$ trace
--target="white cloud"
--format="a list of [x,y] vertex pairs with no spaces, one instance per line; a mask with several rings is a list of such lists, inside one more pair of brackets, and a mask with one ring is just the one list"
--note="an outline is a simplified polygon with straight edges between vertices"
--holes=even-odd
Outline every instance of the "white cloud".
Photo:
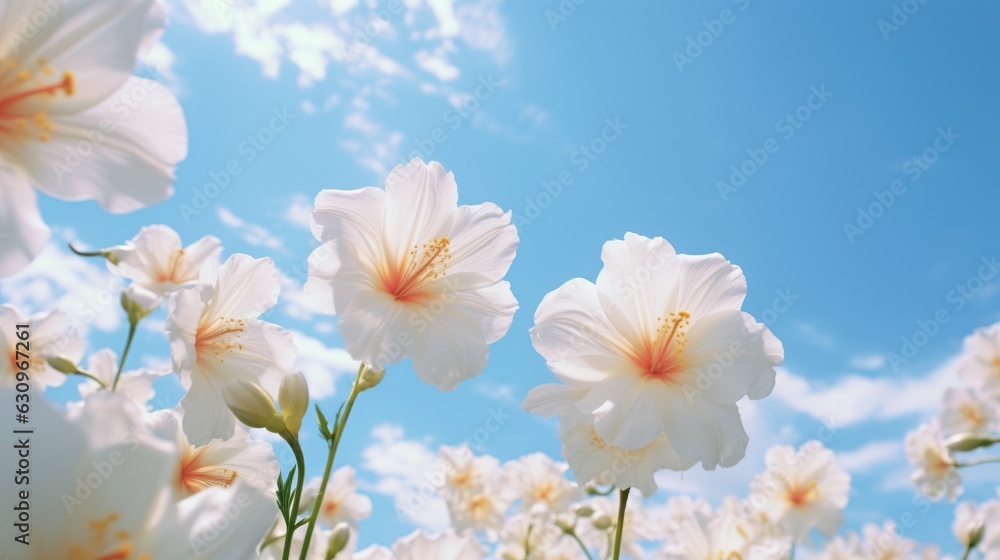
[[362,451],[363,469],[374,473],[378,480],[372,485],[365,484],[368,490],[393,497],[397,510],[414,524],[428,531],[440,531],[450,526],[446,504],[434,492],[434,475],[440,471],[437,455],[424,442],[406,439],[402,427],[394,424],[382,424],[373,429],[372,436],[375,441]]
[[831,426],[845,426],[876,419],[881,420],[932,413],[938,409],[943,391],[956,383],[954,371],[959,357],[955,356],[924,377],[870,377],[852,374],[840,377],[834,383],[822,385],[799,376],[783,368],[778,368],[778,376],[772,397],[782,401],[788,407],[813,417]]
[[306,376],[311,398],[315,400],[321,400],[334,394],[336,381],[343,376],[353,375],[357,372],[359,365],[343,348],[331,348],[318,339],[309,336],[301,332],[292,330],[293,339],[298,352],[294,368]]
[[836,347],[836,339],[831,335],[821,330],[816,325],[799,320],[793,320],[792,325],[803,339],[814,346],[827,350],[834,350]]
[[453,6],[454,0],[426,0],[438,21],[438,28],[441,37],[453,37],[458,35],[461,29],[461,23],[456,16]]
[[873,442],[851,451],[837,453],[837,463],[844,469],[853,474],[859,474],[869,472],[873,467],[882,466],[890,462],[906,461],[901,438]]
[[293,196],[291,203],[290,203],[283,216],[288,222],[301,228],[307,230],[311,230],[311,224],[313,205],[311,201],[305,195],[297,194]]
[[458,77],[460,73],[459,69],[448,62],[443,56],[425,51],[418,51],[415,55],[415,60],[422,69],[438,78],[440,81],[445,82],[451,81]]
[[271,249],[283,249],[283,242],[264,227],[259,225],[248,222],[234,214],[234,213],[220,204],[217,208],[216,214],[222,224],[229,227],[238,233],[243,240],[252,245],[259,246]]
[[28,314],[60,308],[68,314],[71,322],[83,334],[91,327],[104,331],[115,331],[122,323],[123,313],[120,307],[120,293],[124,284],[120,278],[108,270],[104,259],[81,257],[73,254],[63,248],[66,241],[73,239],[70,231],[63,239],[54,239],[34,260],[30,265],[17,274],[0,282],[0,292],[6,301],[13,304]]
[[885,355],[880,354],[864,354],[852,358],[849,363],[850,366],[858,369],[867,370],[876,370],[882,368],[886,363]]

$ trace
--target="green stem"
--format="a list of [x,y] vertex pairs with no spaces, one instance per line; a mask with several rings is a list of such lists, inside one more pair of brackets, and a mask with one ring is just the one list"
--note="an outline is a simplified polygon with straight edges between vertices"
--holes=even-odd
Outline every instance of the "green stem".
[[99,251],[89,252],[77,250],[70,242],[68,246],[70,250],[74,253],[79,256],[88,257],[105,257],[106,253],[103,251]]
[[955,466],[959,468],[966,467],[976,466],[981,464],[994,463],[1000,463],[1000,457],[988,457],[990,458],[985,458],[956,463]]
[[86,377],[96,382],[103,388],[107,388],[106,383],[92,374],[82,370],[78,370],[74,373],[81,376]]
[[961,560],[967,560],[969,557],[973,548],[970,542],[970,545],[966,545],[964,552],[961,558]]
[[[283,550],[282,560],[289,560],[293,535],[296,528],[297,518],[300,499],[303,489],[305,474],[305,463],[303,453],[295,435],[285,430],[281,435],[286,441],[292,449],[296,459],[297,471],[297,477],[295,494],[293,496],[292,506],[289,513],[289,517],[286,521],[285,538]],[[307,550],[304,546],[303,551]]]
[[629,496],[630,488],[620,490],[620,499],[618,517],[617,521],[613,560],[619,560],[622,541],[623,531],[627,501]]
[[138,321],[130,322],[127,341],[119,363],[115,377],[111,387],[111,391],[115,391],[121,375],[137,329]]
[[531,556],[530,547],[530,543],[531,535],[533,528],[533,524],[529,523],[526,533],[525,541],[524,542],[525,560],[530,560],[530,554]]
[[362,371],[366,365],[362,363],[358,371],[342,414],[339,419],[329,446],[329,453],[319,488],[313,504],[304,539],[300,560],[306,560],[312,535],[319,515],[326,489],[332,470],[337,450],[347,422],[355,401],[360,392],[358,388]]
[[593,556],[585,544],[576,533],[575,531],[569,531],[565,533],[570,536],[579,545],[586,556],[588,560],[593,560]]

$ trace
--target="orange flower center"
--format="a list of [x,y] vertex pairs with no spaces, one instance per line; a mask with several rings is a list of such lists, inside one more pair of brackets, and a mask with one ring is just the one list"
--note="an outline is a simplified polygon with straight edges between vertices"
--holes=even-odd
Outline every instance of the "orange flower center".
[[788,486],[786,494],[786,500],[792,505],[798,507],[807,505],[819,498],[819,493],[816,482],[811,482],[804,486],[797,483],[793,483]]
[[49,141],[54,126],[45,112],[37,112],[29,118],[16,108],[17,104],[25,100],[39,96],[54,97],[61,92],[68,96],[75,94],[75,79],[72,72],[66,71],[58,81],[53,81],[54,70],[46,64],[45,60],[39,59],[35,68],[18,70],[19,63],[13,60],[0,60],[0,81],[12,75],[12,79],[6,80],[8,84],[0,94],[0,133],[15,139],[34,138],[44,142]]
[[157,280],[162,283],[170,282],[176,284],[181,284],[194,279],[193,271],[188,269],[185,257],[186,255],[184,249],[180,249],[173,252],[167,262],[166,267],[159,269],[156,274]]
[[391,270],[379,271],[385,292],[393,296],[397,301],[412,302],[418,301],[427,295],[427,290],[432,284],[445,275],[448,262],[451,258],[450,247],[450,240],[446,237],[432,239],[419,247],[415,244],[408,254],[398,266]]
[[113,526],[121,519],[120,513],[114,512],[102,518],[93,519],[88,522],[88,528],[90,532],[89,539],[84,545],[72,544],[67,549],[69,560],[151,560],[152,556],[147,553],[136,553],[131,542],[131,534],[126,530],[120,529],[116,531],[112,531]]
[[195,336],[195,347],[199,362],[211,355],[220,362],[224,361],[222,356],[226,353],[236,350],[242,350],[243,346],[239,339],[245,327],[245,321],[241,319],[218,318],[204,324],[200,324]]
[[180,470],[177,483],[179,488],[193,494],[205,489],[213,487],[229,487],[234,482],[238,475],[237,471],[214,465],[205,464],[204,447],[198,448],[187,444],[182,456]]
[[686,331],[690,324],[690,314],[684,310],[676,313],[671,312],[665,317],[657,317],[658,326],[655,332],[643,339],[641,347],[632,349],[628,354],[633,364],[638,367],[645,377],[659,379],[664,381],[669,380],[671,374],[680,371],[683,367],[682,353],[687,343]]

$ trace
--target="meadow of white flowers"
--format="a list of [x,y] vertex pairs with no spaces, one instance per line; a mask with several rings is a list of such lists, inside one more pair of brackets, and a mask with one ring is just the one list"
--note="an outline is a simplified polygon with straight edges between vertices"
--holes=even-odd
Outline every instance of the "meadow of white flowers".
[[[358,523],[372,514],[372,500],[356,491],[355,471],[336,457],[354,407],[376,405],[366,392],[384,391],[385,370],[407,358],[422,381],[446,392],[484,371],[492,344],[506,335],[518,305],[505,278],[520,242],[510,214],[494,204],[459,205],[457,180],[440,163],[415,159],[392,170],[383,187],[321,191],[315,198],[311,232],[321,244],[311,255],[305,291],[314,310],[337,316],[339,333],[359,369],[343,407],[327,411],[311,402],[305,375],[292,369],[297,352],[289,330],[260,318],[281,298],[279,273],[270,259],[224,253],[220,240],[210,236],[186,244],[169,225],[148,225],[118,246],[78,252],[79,258],[101,259],[127,283],[118,295],[130,329],[121,351],[86,348],[60,308],[29,316],[10,304],[0,306],[2,402],[23,406],[32,430],[30,496],[18,477],[3,477],[3,503],[31,502],[30,526],[16,507],[0,528],[4,553],[14,558],[116,560],[215,558],[459,560],[525,560],[651,558],[696,560],[787,559],[799,554],[832,559],[938,558],[938,551],[902,536],[894,520],[865,527],[861,534],[838,534],[849,500],[851,478],[821,441],[775,446],[766,452],[766,466],[742,496],[731,496],[715,507],[697,497],[673,496],[663,506],[643,507],[657,489],[654,472],[733,467],[744,458],[749,439],[737,403],[770,395],[785,350],[766,326],[741,309],[748,285],[741,269],[720,255],[679,255],[665,239],[626,233],[601,248],[602,269],[595,279],[571,278],[547,295],[535,311],[531,339],[555,378],[529,391],[525,411],[559,419],[564,463],[537,452],[506,462],[463,446],[439,448],[435,490],[447,506],[452,528],[440,533],[415,532],[393,543],[358,550]],[[49,231],[35,207],[34,188],[67,200],[93,199],[113,213],[160,202],[172,192],[173,169],[186,155],[186,127],[178,103],[166,89],[131,76],[138,54],[163,28],[163,13],[153,0],[67,1],[4,3],[0,28],[8,29],[41,10],[47,17],[38,39],[3,51],[4,79],[0,84],[0,126],[11,140],[0,145],[4,176],[0,252],[0,276],[10,276],[28,265],[46,242]],[[996,444],[1000,403],[1000,328],[999,324],[971,333],[957,375],[965,385],[947,390],[938,419],[907,434],[905,444],[916,487],[930,499],[956,501],[962,493],[962,469],[999,461],[977,452]],[[1000,559],[1000,501],[957,504],[952,532],[967,556]],[[164,338],[172,359],[171,372],[126,369],[137,327],[153,310],[166,310]],[[152,410],[153,382],[161,375],[176,375],[186,392],[175,409]],[[69,175],[46,161],[96,132],[102,136]],[[320,435],[329,453],[310,468],[323,474],[311,481],[298,437],[306,431]],[[250,438],[251,428],[279,436],[295,458],[295,467],[282,473],[272,444]],[[47,401],[43,391],[78,376],[80,399],[63,407]],[[122,101],[137,90],[153,101],[132,108]],[[14,473],[25,455],[8,453],[3,462]]]

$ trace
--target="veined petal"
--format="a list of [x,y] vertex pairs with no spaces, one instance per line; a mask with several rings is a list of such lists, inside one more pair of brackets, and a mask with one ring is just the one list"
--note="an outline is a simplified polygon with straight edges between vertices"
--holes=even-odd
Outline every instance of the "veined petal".
[[517,230],[511,223],[511,212],[505,212],[492,202],[478,205],[458,207],[450,235],[452,259],[448,262],[448,274],[467,272],[487,277],[497,283],[506,274],[515,256],[519,241]]
[[[487,343],[491,344],[501,338],[507,333],[519,305],[507,281],[491,282],[487,278],[471,273],[465,273],[453,276],[449,275],[434,285],[430,295],[447,304],[447,313],[456,313],[466,315],[478,324]],[[430,304],[428,314],[434,316],[438,306]]]
[[347,350],[354,359],[367,363],[378,369],[401,360],[410,350],[407,346],[414,345],[414,327],[410,325],[409,318],[420,316],[402,303],[396,301],[389,295],[383,292],[374,290],[363,290],[355,294],[339,321],[339,329]]
[[[29,72],[28,84],[34,82],[33,78],[46,78],[45,67],[58,75],[70,71],[74,76],[74,94],[69,96],[62,96],[55,102],[37,97],[29,98],[18,104],[18,109],[29,116],[42,110],[52,115],[78,113],[109,97],[129,76],[135,68],[140,47],[165,21],[164,11],[155,0],[104,0],[97,2],[82,0],[64,0],[54,4],[45,0],[6,3],[0,13],[0,34],[7,39],[0,46],[0,58],[21,62],[19,70]],[[21,28],[25,21],[33,22],[36,32],[28,38]],[[38,13],[47,16],[40,26]],[[11,80],[15,71],[8,74]],[[4,89],[9,84],[0,84]]]
[[280,291],[280,281],[276,267],[270,258],[254,259],[248,255],[236,253],[230,256],[219,270],[213,307],[209,312],[210,316],[232,319],[254,319],[275,305]]
[[531,389],[523,402],[522,407],[525,411],[547,417],[561,415],[581,419],[587,419],[592,416],[582,412],[576,407],[576,403],[585,397],[592,386],[588,385],[570,386],[559,384],[544,384]]
[[[129,77],[118,95],[134,95],[138,90],[143,92],[144,100],[133,107],[112,97],[83,113],[53,116],[53,129],[45,135],[46,141],[30,139],[10,144],[9,150],[25,167],[41,190],[55,197],[73,201],[93,199],[111,213],[124,213],[161,202],[173,193],[174,169],[187,153],[187,129],[179,103],[165,87],[150,80]],[[113,124],[112,128],[101,128],[101,122]]]
[[187,392],[180,402],[180,407],[184,410],[183,423],[183,431],[192,445],[205,445],[213,439],[228,439],[233,436],[236,425],[235,418],[229,410],[221,394],[221,387],[216,387],[212,380],[200,375],[193,375],[191,379]]
[[608,377],[595,385],[576,405],[583,412],[594,414],[596,431],[608,444],[630,450],[638,449],[651,443],[664,429],[658,409],[662,404],[657,402],[658,395],[649,389],[653,384],[644,382],[639,376],[617,375]]
[[417,157],[405,165],[398,165],[390,173],[385,182],[385,211],[383,225],[384,237],[390,262],[397,263],[412,250],[414,245],[419,246],[433,239],[445,237],[451,232],[457,209],[457,186],[452,174],[446,172],[437,161],[426,164]]
[[675,381],[686,385],[691,392],[704,394],[706,398],[721,403],[734,403],[748,395],[753,399],[763,398],[773,390],[776,373],[774,368],[783,362],[783,352],[780,344],[765,325],[758,323],[748,314],[735,310],[722,310],[703,317],[693,323],[688,334],[688,344],[683,353],[686,369],[676,375]]
[[[534,347],[543,356],[554,371],[565,378],[587,382],[599,381],[614,371],[629,371],[636,368],[628,361],[630,345],[614,327],[603,312],[598,300],[597,289],[591,282],[578,278],[569,281],[545,296],[535,312],[535,325],[530,331]],[[593,367],[595,363],[600,364],[599,368]]]
[[364,252],[366,257],[380,265],[384,264],[384,251],[382,241],[383,219],[386,203],[386,191],[375,187],[366,187],[358,190],[323,190],[316,196],[312,218],[312,232],[316,239],[325,242],[336,240],[349,244]]
[[739,310],[745,298],[747,289],[746,280],[741,268],[731,263],[718,253],[703,255],[677,255],[678,263],[678,305],[695,318],[707,315],[720,310]]
[[203,284],[179,290],[171,295],[168,304],[168,313],[166,330],[170,344],[173,367],[180,377],[182,384],[187,388],[190,383],[190,375],[197,363],[197,352],[195,347],[199,323],[204,310],[214,294],[214,290],[212,286]]
[[43,221],[40,213],[36,194],[30,185],[29,180],[23,173],[0,160],[0,203],[0,278],[11,276],[26,267],[42,249],[50,238],[50,229]]
[[348,304],[359,291],[379,289],[377,274],[368,262],[362,259],[349,243],[334,239],[315,249],[310,255],[308,261],[309,270],[308,277],[303,289],[307,293],[319,312],[341,314],[346,312]]
[[415,372],[424,381],[442,390],[449,391],[454,390],[461,381],[478,375],[486,366],[488,355],[487,341],[481,328],[476,320],[469,316],[453,309],[446,309],[428,319],[424,318],[412,322],[417,324],[415,338],[418,351],[411,356]]
[[211,344],[206,344],[204,348],[199,348],[197,371],[212,381],[219,391],[226,382],[236,379],[244,379],[259,385],[276,397],[281,379],[293,367],[296,354],[296,349],[290,332],[274,324],[257,320],[246,320],[238,333],[234,333],[230,336],[221,336]]
[[735,465],[743,458],[749,439],[743,427],[736,404],[720,404],[701,398],[687,398],[678,391],[659,387],[658,391],[661,404],[659,409],[667,438],[681,456],[701,462],[704,470],[714,470],[717,466],[728,467]]

